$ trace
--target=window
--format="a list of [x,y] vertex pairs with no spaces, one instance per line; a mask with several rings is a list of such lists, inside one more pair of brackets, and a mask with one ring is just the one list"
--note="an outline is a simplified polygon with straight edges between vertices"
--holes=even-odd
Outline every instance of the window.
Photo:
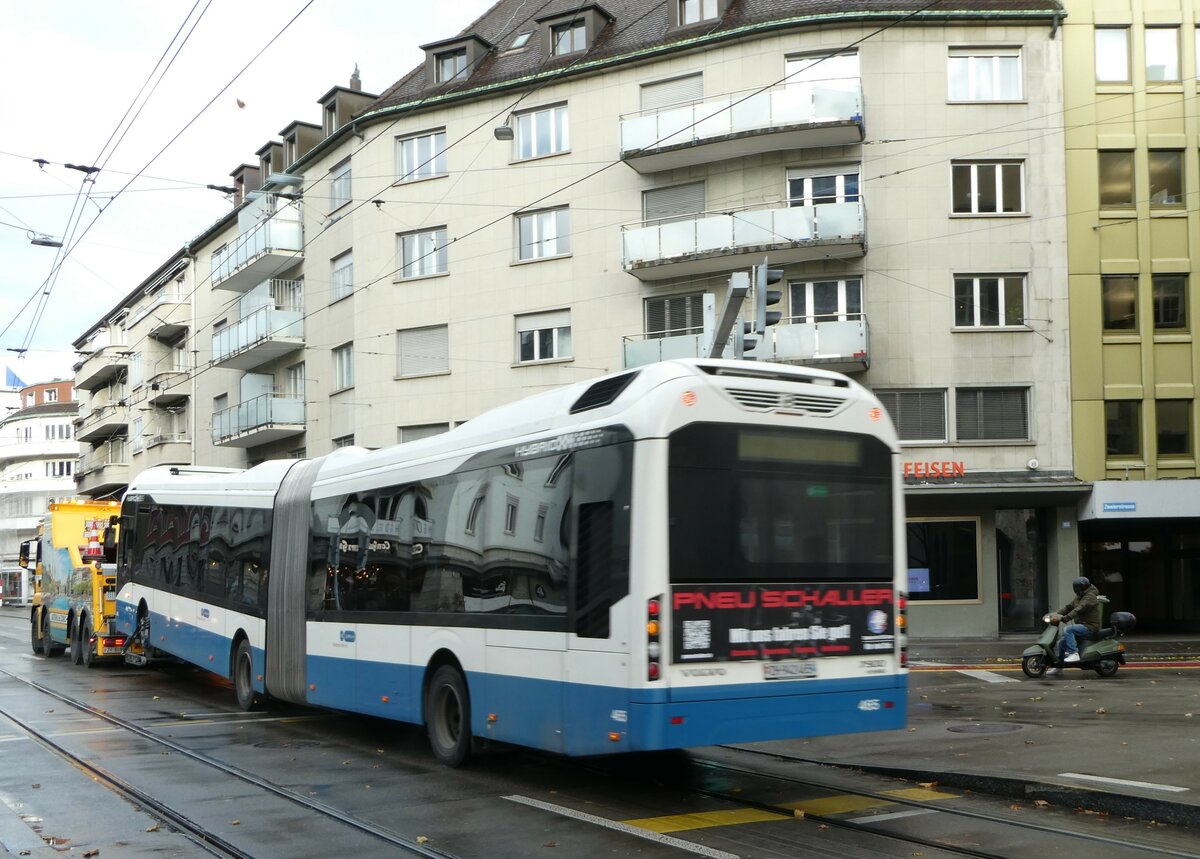
[[570,146],[567,106],[564,104],[519,114],[516,118],[516,159],[526,159],[567,152]]
[[648,338],[659,338],[702,333],[704,321],[703,302],[704,293],[689,294],[648,299],[645,302],[645,328]]
[[569,310],[559,310],[516,317],[517,343],[517,361],[522,363],[571,358],[571,331]]
[[1130,275],[1110,275],[1101,277],[1103,328],[1107,331],[1129,331],[1136,330],[1136,298],[1138,277]]
[[686,102],[700,101],[703,97],[703,75],[698,73],[667,80],[641,84],[639,93],[641,111],[651,111]]
[[397,331],[397,376],[402,377],[418,376],[449,372],[448,353],[448,326],[442,325],[401,330]]
[[1028,440],[1028,391],[1024,388],[993,388],[965,389],[961,388],[956,391],[956,434],[959,441],[986,440]]
[[455,50],[436,55],[436,82],[441,83],[449,82],[465,72],[467,63],[467,52],[465,48]]
[[859,59],[856,50],[842,54],[830,55],[826,53],[797,57],[787,57],[785,68],[787,85],[802,85],[807,89],[814,83],[822,83],[826,85],[849,81],[857,85],[860,75]]
[[717,0],[678,0],[678,18],[680,26],[685,26],[716,18],[718,13]]
[[1133,170],[1133,151],[1099,151],[1098,155],[1099,175],[1099,202],[1101,207],[1131,207],[1135,204]]
[[569,208],[562,208],[521,214],[517,216],[518,259],[524,261],[566,255],[570,253],[570,229]]
[[700,182],[647,190],[643,192],[643,218],[646,223],[664,223],[683,220],[692,220],[703,214],[705,206],[705,184]]
[[397,139],[397,170],[399,181],[406,182],[446,175],[448,171],[446,154],[447,142],[446,130],[442,129]]
[[331,260],[331,274],[330,278],[331,290],[331,301],[336,301],[352,294],[353,290],[353,256],[350,250]]
[[515,37],[510,45],[510,49],[516,49],[524,47],[533,34],[531,30],[520,34]]
[[514,535],[516,531],[519,502],[517,498],[509,494],[506,498],[504,532],[509,535]]
[[1176,150],[1150,150],[1148,154],[1150,183],[1150,207],[1182,207],[1184,203],[1183,152]]
[[141,417],[136,417],[131,421],[130,428],[130,438],[131,448],[134,453],[144,449],[144,419]]
[[1107,401],[1105,405],[1106,433],[1106,454],[1111,457],[1135,457],[1141,454],[1140,427],[1140,401]]
[[1148,27],[1145,32],[1146,74],[1146,82],[1176,82],[1181,81],[1179,57],[1179,29],[1175,27]]
[[449,431],[449,424],[444,423],[430,424],[404,426],[398,427],[397,441],[401,444],[435,436]]
[[1155,402],[1156,410],[1157,438],[1157,452],[1159,457],[1190,456],[1191,452],[1190,437],[1190,417],[1192,409],[1192,400],[1159,400]]
[[334,391],[343,390],[354,386],[353,359],[353,344],[349,343],[332,350],[334,370]]
[[979,524],[977,520],[920,520],[907,522],[908,578],[908,595],[911,600],[962,601],[980,601],[979,566]]
[[330,193],[330,211],[332,212],[351,201],[351,161],[347,160],[331,170]]
[[352,446],[355,444],[355,438],[354,434],[350,434],[332,439],[332,444],[334,449]]
[[949,101],[1012,101],[1022,99],[1020,48],[951,48],[948,63]]
[[297,399],[303,401],[305,393],[305,379],[304,372],[305,364],[302,362],[286,369],[285,388],[285,396],[292,399]]
[[585,50],[586,45],[584,21],[579,20],[571,22],[552,26],[551,31],[552,53],[557,56]]
[[875,391],[876,395],[884,406],[896,427],[900,440],[906,442],[943,442],[947,440],[946,423],[946,391],[938,389]]
[[859,277],[837,280],[805,281],[790,281],[788,287],[791,323],[813,323],[825,321],[843,321],[862,318],[862,282]]
[[466,523],[464,529],[465,533],[473,535],[476,531],[480,514],[483,508],[486,496],[482,494],[476,496],[472,501],[468,514]]
[[1097,83],[1128,83],[1130,79],[1129,44],[1129,30],[1125,28],[1096,28],[1095,33],[1095,73]]
[[1187,327],[1186,299],[1187,283],[1187,275],[1164,275],[1152,275],[1153,295],[1154,325],[1155,329],[1182,329]]
[[789,206],[818,205],[831,203],[854,202],[859,201],[859,170],[856,166],[842,170],[827,171],[814,175],[809,175],[796,171],[789,171],[788,182]]
[[57,389],[51,388],[45,390],[45,402],[56,402],[58,399],[58,393]]
[[961,214],[986,214],[1019,213],[1024,211],[1023,181],[1023,161],[1010,162],[957,163],[952,165],[953,212]]
[[73,475],[73,461],[69,460],[58,460],[45,462],[45,476],[50,477],[67,477]]
[[973,276],[955,276],[954,283],[955,313],[955,327],[990,327],[1023,325],[1025,276],[1019,275],[997,276],[989,275]]
[[448,273],[447,232],[445,226],[433,229],[399,235],[400,273],[402,278],[410,278],[423,277]]

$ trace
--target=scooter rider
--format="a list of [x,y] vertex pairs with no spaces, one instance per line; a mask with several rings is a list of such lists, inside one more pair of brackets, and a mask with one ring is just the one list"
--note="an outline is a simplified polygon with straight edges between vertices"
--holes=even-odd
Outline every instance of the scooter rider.
[[1098,589],[1085,577],[1080,576],[1071,582],[1076,597],[1049,620],[1054,625],[1065,624],[1061,630],[1059,649],[1060,662],[1066,663],[1078,662],[1080,658],[1077,637],[1097,632],[1100,628],[1101,612]]

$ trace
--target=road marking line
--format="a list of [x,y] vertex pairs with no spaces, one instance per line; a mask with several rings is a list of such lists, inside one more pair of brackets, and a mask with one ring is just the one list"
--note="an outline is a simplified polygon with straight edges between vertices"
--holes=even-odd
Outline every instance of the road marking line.
[[1065,773],[1058,773],[1059,777],[1070,778],[1124,786],[1136,787],[1173,792],[1186,792],[1190,788],[1137,781],[1070,772]]
[[665,833],[783,819],[787,819],[785,815],[751,808],[692,813],[621,821],[628,825],[658,833]]
[[519,795],[504,796],[504,799],[606,828],[646,840],[681,849],[712,859],[741,859],[738,855],[710,848],[706,846],[637,828],[626,824]]
[[988,670],[960,669],[958,673],[991,683],[1002,683],[1021,682],[1017,679],[1000,675]]
[[850,795],[840,795],[780,804],[783,807],[803,811],[806,815],[823,816],[828,816],[890,806],[896,804],[891,801],[870,797]]
[[901,799],[905,799],[917,801],[933,801],[937,800],[958,798],[958,795],[925,788],[908,788],[885,791],[885,795],[894,796]]
[[934,813],[935,809],[911,809],[911,810],[863,816],[863,817],[848,819],[846,822],[862,825],[927,814]]

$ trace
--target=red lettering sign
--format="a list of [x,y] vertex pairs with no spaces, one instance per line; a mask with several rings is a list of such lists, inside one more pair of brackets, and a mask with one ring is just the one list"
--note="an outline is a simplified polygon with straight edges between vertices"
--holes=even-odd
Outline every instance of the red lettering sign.
[[965,463],[961,461],[905,461],[903,465],[903,477],[908,478],[927,478],[960,477],[965,476]]

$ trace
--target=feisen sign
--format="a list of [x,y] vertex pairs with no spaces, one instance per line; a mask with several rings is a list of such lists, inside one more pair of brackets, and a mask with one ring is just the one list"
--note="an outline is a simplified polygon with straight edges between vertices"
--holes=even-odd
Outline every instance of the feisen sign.
[[903,465],[903,477],[908,478],[930,478],[961,477],[965,476],[965,463],[961,461],[905,461]]

